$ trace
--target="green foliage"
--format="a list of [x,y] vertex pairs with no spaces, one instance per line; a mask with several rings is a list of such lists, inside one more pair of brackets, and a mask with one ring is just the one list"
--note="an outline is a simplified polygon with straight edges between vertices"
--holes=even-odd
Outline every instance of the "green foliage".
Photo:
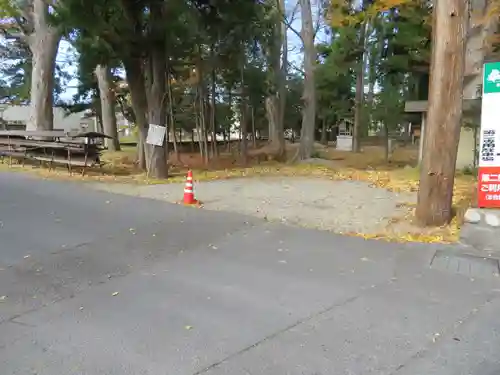
[[28,47],[18,39],[11,41],[4,41],[0,46],[0,55],[3,59],[0,63],[0,100],[3,102],[12,102],[21,104],[27,102],[29,98],[31,71],[31,54]]
[[376,94],[374,98],[374,102],[371,108],[372,119],[374,120],[375,124],[382,124],[385,131],[390,133],[398,129],[404,114],[404,98],[401,87],[400,85],[388,83],[384,86],[384,90]]
[[301,125],[302,119],[302,107],[303,79],[300,75],[292,75],[288,77],[287,84],[287,99],[285,113],[285,130],[290,129],[296,132],[300,132]]
[[[133,58],[140,58],[146,73],[152,51],[164,49],[168,58],[168,70],[172,78],[173,110],[177,127],[190,131],[195,125],[199,101],[197,94],[200,88],[210,93],[212,71],[215,75],[216,129],[219,133],[228,130],[239,116],[239,105],[243,91],[248,106],[252,111],[257,129],[267,129],[265,98],[276,90],[276,61],[272,61],[271,56],[276,56],[282,16],[276,6],[276,0],[192,0],[60,0],[54,9],[52,21],[64,31],[64,35],[78,51],[78,91],[69,109],[74,111],[91,108],[95,111],[99,108],[98,91],[94,71],[96,64],[104,63],[113,68],[116,80],[123,79],[123,62]],[[364,57],[366,65],[365,87],[375,88],[373,93],[365,95],[364,111],[366,123],[376,128],[381,124],[389,128],[397,127],[403,118],[403,102],[408,98],[417,96],[425,84],[420,84],[427,73],[430,53],[430,26],[427,21],[430,13],[428,1],[385,0],[363,1],[360,8],[353,8],[350,1],[334,0],[331,7],[340,16],[352,21],[335,23],[330,31],[331,41],[317,46],[318,54],[316,77],[317,116],[325,120],[329,129],[343,120],[352,120],[354,115],[355,71]],[[1,63],[0,95],[9,100],[26,101],[29,91],[29,74],[31,66],[29,50],[18,41],[17,45],[9,41],[9,48],[0,46],[0,55],[17,54],[20,58],[8,59],[12,64]],[[285,128],[299,131],[301,120],[303,78],[299,75],[287,76],[287,93],[285,115]],[[134,121],[128,87],[117,87],[118,108],[122,109],[126,117]],[[12,0],[0,0],[0,17],[13,19],[21,14]],[[364,45],[359,43],[361,28],[366,26],[368,21],[366,41]],[[68,78],[60,71],[56,94]],[[152,10],[164,7],[160,20]]]
[[[31,74],[32,66],[32,55],[28,46],[20,38],[11,38],[0,43],[0,102],[19,104],[28,104],[30,97]],[[55,72],[54,93],[54,102],[60,105],[60,95],[62,94],[67,83],[72,78],[61,66],[57,66]]]
[[[429,68],[431,33],[431,27],[428,21],[431,14],[430,2],[422,0],[364,0],[355,8],[350,0],[332,0],[329,14],[332,27],[330,31],[331,42],[317,46],[319,56],[316,77],[318,117],[325,119],[328,127],[334,126],[342,119],[354,119],[355,72],[359,70],[359,64],[363,63],[364,73],[363,102],[361,115],[364,134],[370,128],[376,131],[389,132],[395,131],[405,121],[404,106],[405,100],[421,98],[425,95]],[[360,36],[363,27],[366,31],[364,43],[360,43]]]
[[325,58],[322,64],[317,67],[316,74],[316,84],[318,107],[318,117],[324,119],[330,124],[335,124],[344,119],[352,119],[354,102],[354,94],[352,89],[354,80],[353,72],[351,68],[343,63],[339,64],[337,50],[332,50]]

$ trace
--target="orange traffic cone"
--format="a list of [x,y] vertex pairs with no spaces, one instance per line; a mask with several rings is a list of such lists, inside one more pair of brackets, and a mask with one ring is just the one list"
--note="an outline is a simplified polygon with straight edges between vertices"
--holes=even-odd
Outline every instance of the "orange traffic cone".
[[184,194],[183,203],[189,205],[198,203],[194,196],[193,187],[193,181],[192,172],[190,169],[188,172],[184,190]]

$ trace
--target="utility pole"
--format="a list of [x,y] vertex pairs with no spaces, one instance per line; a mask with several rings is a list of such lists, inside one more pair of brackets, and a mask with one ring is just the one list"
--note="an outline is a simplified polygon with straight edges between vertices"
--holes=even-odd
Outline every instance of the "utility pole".
[[421,225],[430,226],[440,226],[448,223],[452,218],[452,202],[456,163],[462,116],[463,81],[465,66],[465,53],[470,13],[469,8],[469,0],[434,0],[432,39],[432,51],[430,77],[428,114],[424,137],[424,144],[416,218]]

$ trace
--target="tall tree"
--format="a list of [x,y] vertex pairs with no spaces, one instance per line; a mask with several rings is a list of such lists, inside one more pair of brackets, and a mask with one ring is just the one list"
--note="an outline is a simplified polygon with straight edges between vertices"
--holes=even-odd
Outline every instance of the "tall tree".
[[9,22],[13,21],[19,38],[30,48],[32,63],[30,85],[30,117],[27,125],[27,129],[49,130],[53,128],[54,81],[55,77],[56,57],[62,34],[61,29],[54,24],[56,16],[54,9],[55,3],[50,3],[44,0],[27,0],[23,1],[3,0],[0,3],[0,12],[3,20]]
[[422,225],[437,226],[445,224],[452,219],[452,201],[456,161],[462,116],[462,103],[466,40],[469,20],[469,0],[441,0],[434,3],[431,70],[428,118],[424,136],[424,144],[416,218]]
[[103,126],[104,134],[112,138],[106,139],[106,146],[109,151],[120,151],[120,145],[118,137],[116,113],[115,107],[116,105],[116,99],[110,70],[108,66],[100,64],[98,64],[95,69],[95,74],[98,82],[100,102],[101,104],[101,117]]
[[4,41],[0,46],[0,69],[1,85],[0,100],[4,102],[20,104],[29,104],[32,61],[31,53],[28,46],[18,38],[14,38],[6,32],[4,35],[6,37]]
[[53,104],[54,76],[56,64],[56,57],[62,34],[60,29],[51,23],[50,4],[44,0],[33,0],[27,2],[29,5],[20,9],[23,19],[23,30],[27,38],[32,55],[33,60],[31,84],[30,97],[30,116],[27,126],[27,130],[49,130],[53,129]]
[[368,21],[366,18],[359,26],[357,45],[358,48],[356,66],[355,70],[356,72],[355,101],[354,122],[352,136],[352,150],[355,152],[361,152],[362,119],[363,117],[364,97],[364,80],[365,72],[364,57],[366,54],[365,50],[366,40],[366,29],[368,25]]
[[0,6],[4,20],[13,20],[18,36],[30,49],[32,63],[30,85],[30,117],[27,125],[27,129],[49,130],[53,128],[53,98],[56,57],[61,36],[61,29],[54,25],[55,14],[52,5],[43,0],[28,0],[20,2],[12,0],[3,0]]
[[269,127],[268,128],[269,139],[271,147],[271,151],[276,159],[283,159],[285,155],[284,122],[286,99],[286,84],[288,59],[287,28],[285,20],[285,7],[284,0],[269,0],[269,16],[270,26],[267,40],[265,44],[266,48],[268,63],[268,75],[270,84],[268,88],[269,93],[265,101],[266,113]]
[[299,0],[301,11],[301,16],[302,24],[301,35],[304,46],[304,83],[302,117],[301,137],[300,141],[299,154],[300,159],[307,159],[311,157],[314,146],[314,137],[316,113],[316,94],[315,79],[316,49],[314,43],[315,32],[313,24],[311,4],[311,0]]

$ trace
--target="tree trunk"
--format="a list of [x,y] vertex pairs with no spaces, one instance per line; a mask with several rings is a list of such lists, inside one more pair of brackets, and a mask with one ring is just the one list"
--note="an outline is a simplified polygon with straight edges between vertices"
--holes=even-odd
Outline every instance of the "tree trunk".
[[384,161],[387,163],[389,161],[390,151],[389,132],[389,128],[386,123],[383,124],[384,136]]
[[439,226],[448,223],[452,218],[452,199],[457,155],[462,116],[463,81],[465,62],[465,52],[469,15],[469,0],[441,0],[434,3],[433,18],[433,35],[428,117],[424,137],[424,147],[417,206],[416,211],[416,218],[420,224],[428,226]]
[[55,62],[59,44],[61,37],[59,30],[49,25],[47,20],[48,12],[48,4],[42,0],[33,0],[33,33],[28,36],[28,41],[32,56],[31,88],[30,95],[30,116],[26,128],[28,130],[51,130],[54,128],[53,117],[53,96],[54,84]]
[[173,98],[172,85],[171,81],[172,77],[171,77],[169,69],[167,69],[167,85],[168,95],[169,107],[168,105],[169,111],[169,120],[170,124],[169,128],[170,130],[168,134],[172,133],[173,139],[173,144],[175,157],[178,162],[180,159],[180,155],[177,143],[177,140],[175,122],[174,107]]
[[102,118],[100,111],[96,113],[96,117],[97,123],[96,131],[99,132],[104,133]]
[[326,146],[328,145],[327,128],[326,123],[326,119],[323,118],[322,121],[321,139],[321,143]]
[[211,47],[212,60],[211,75],[211,93],[210,98],[211,102],[209,107],[211,108],[210,115],[211,141],[212,157],[217,157],[217,147],[216,130],[217,126],[216,121],[217,123],[216,108],[216,80],[215,57],[215,48],[213,44]]
[[206,105],[208,101],[205,84],[204,85],[203,66],[200,60],[197,64],[198,80],[198,85],[197,89],[199,108],[199,126],[200,130],[199,135],[200,148],[200,152],[203,158],[204,163],[208,165],[209,159],[208,149],[207,130],[207,105]]
[[299,158],[302,160],[311,158],[313,152],[314,144],[315,119],[316,115],[315,80],[314,75],[316,56],[316,52],[314,44],[314,31],[312,17],[311,0],[299,0],[301,11],[302,27],[301,34],[304,46],[304,77],[303,102],[301,136],[299,148]]
[[209,133],[209,124],[210,118],[209,107],[210,103],[209,102],[208,97],[205,99],[208,99],[204,102],[205,108],[204,115],[203,120],[204,118],[204,125],[203,140],[205,151],[205,156],[206,158],[204,163],[208,165],[210,158],[211,150],[210,152],[209,145],[208,137]]
[[252,138],[253,148],[255,149],[257,146],[256,138],[255,119],[255,109],[253,105],[252,104],[251,111],[251,115],[252,133]]
[[[372,32],[372,23],[376,21],[372,18],[371,22],[364,22],[365,36],[363,42],[363,55],[362,59],[363,69],[363,73],[367,72],[367,77],[365,77],[363,77],[363,94],[364,92],[364,87],[366,79],[367,78],[368,84],[369,85],[368,90],[369,91],[367,96],[366,104],[372,103],[374,94],[373,91],[374,87],[369,86],[377,78],[371,79],[371,73],[376,69],[376,62],[371,62],[371,56],[370,39],[365,35],[370,35]],[[369,129],[371,124],[371,107],[370,109],[366,109],[368,116],[364,115],[362,117],[364,123],[360,130],[361,137],[367,137],[369,133]],[[371,65],[372,63],[375,65],[372,69]],[[372,91],[370,95],[370,87]],[[371,94],[371,98],[367,98],[370,96]]]
[[240,116],[241,140],[241,154],[243,165],[247,166],[248,158],[248,133],[247,124],[248,120],[247,111],[247,100],[245,87],[244,74],[244,65],[245,61],[243,57],[241,62],[240,71],[241,89],[240,93],[241,95]]
[[[158,48],[150,51],[149,64],[150,68],[147,75],[147,86],[149,89],[147,93],[148,111],[148,117],[150,124],[166,127],[166,111],[165,100],[166,94],[165,65],[165,58],[164,51]],[[167,162],[168,150],[168,146],[165,136],[162,146],[146,146],[152,150],[147,161],[147,167],[148,175],[157,178],[168,178],[168,166]]]
[[279,134],[278,136],[279,130],[279,101],[277,95],[270,95],[265,100],[266,115],[268,122],[268,130],[269,134],[268,135],[269,141],[275,148],[279,147]]
[[207,134],[207,100],[205,100],[205,91],[203,86],[201,90],[200,103],[200,110],[201,130],[202,134],[201,135],[204,151],[204,163],[208,165],[209,159],[209,152]]
[[[233,119],[234,115],[232,108],[233,100],[232,86],[228,88],[228,100],[229,106],[230,118]],[[226,151],[229,152],[231,151],[231,131],[232,123],[229,124],[229,129],[227,129],[227,136]]]
[[[383,58],[382,53],[383,47],[386,40],[384,36],[385,34],[381,32],[378,32],[377,35],[378,40],[376,44],[369,49],[368,68],[368,91],[366,101],[367,99],[367,109],[369,112],[367,129],[373,128],[374,123],[373,118],[374,100],[375,94],[374,92],[377,79],[377,61]],[[369,38],[364,38],[368,41],[365,45],[369,44]]]
[[148,105],[146,97],[146,92],[144,82],[144,73],[142,69],[142,61],[138,58],[130,58],[123,61],[131,97],[132,107],[136,121],[137,133],[138,133],[137,156],[138,167],[142,170],[147,170],[147,150],[145,146],[145,143],[147,135],[147,125],[148,127],[147,111]]
[[205,157],[204,152],[202,138],[201,114],[201,109],[199,112],[197,109],[196,103],[193,103],[193,107],[195,116],[196,132],[198,139],[198,143],[200,156],[203,161]]
[[[286,104],[287,86],[286,88],[288,69],[288,50],[287,25],[281,19],[281,38],[280,42],[281,48],[281,65],[278,82],[278,99],[279,97],[278,105],[279,111],[278,120],[276,125],[274,139],[277,145],[276,159],[283,161],[286,157],[284,128]],[[279,0],[278,4],[279,8],[280,14],[285,14],[285,0]]]
[[[287,39],[288,26],[280,19],[281,27],[281,38],[280,42],[281,48],[281,66],[278,83],[279,103],[279,121],[276,136],[279,143],[281,152],[284,152],[284,124],[286,104],[286,97],[287,91],[286,84],[288,72],[288,37]],[[285,14],[285,0],[279,0],[278,4],[279,8],[280,14]]]
[[144,128],[140,127],[138,127],[137,138],[137,164],[138,168],[142,171],[146,171],[147,169],[146,150],[145,143],[147,134],[145,133]]
[[[194,153],[195,149],[195,141],[194,136],[195,128],[193,128],[191,132],[191,152]],[[198,119],[195,119],[195,123],[197,120]]]
[[280,0],[276,2],[276,11],[277,15],[276,19],[274,40],[272,40],[269,52],[272,79],[275,85],[274,93],[267,97],[265,102],[266,110],[266,116],[268,120],[268,133],[269,141],[274,156],[277,160],[281,160],[285,158],[284,119],[286,100],[286,80],[288,65],[287,26],[283,21],[282,16],[285,12],[284,0]]
[[[356,77],[355,107],[354,119],[354,123],[352,137],[352,146],[353,152],[359,153],[361,150],[361,146],[360,142],[361,134],[363,105],[364,89],[364,61],[363,59],[364,53],[361,53],[357,62]],[[364,22],[360,28],[359,39],[358,43],[362,50],[365,44],[366,26]]]
[[115,107],[115,98],[114,91],[112,87],[112,81],[110,76],[110,72],[108,67],[104,65],[96,65],[95,72],[98,83],[102,117],[104,134],[112,138],[110,139],[106,139],[105,144],[109,151],[120,151],[120,146],[118,135]]
[[241,154],[243,165],[247,166],[248,160],[248,134],[247,125],[248,121],[247,116],[246,103],[242,103],[241,108],[241,133],[242,137],[241,138]]

